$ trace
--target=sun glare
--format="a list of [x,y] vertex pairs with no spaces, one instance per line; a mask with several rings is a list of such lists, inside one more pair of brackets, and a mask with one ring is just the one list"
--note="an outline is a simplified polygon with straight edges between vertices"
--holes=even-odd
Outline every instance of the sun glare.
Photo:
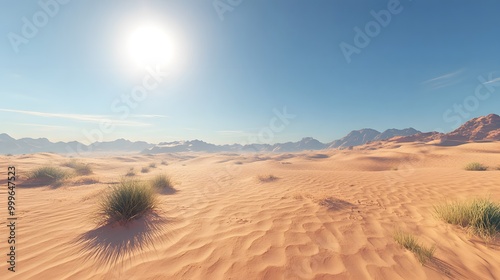
[[133,62],[140,66],[145,66],[159,64],[167,64],[170,58],[172,47],[169,39],[165,31],[160,26],[150,25],[143,25],[133,30],[128,39],[128,53]]

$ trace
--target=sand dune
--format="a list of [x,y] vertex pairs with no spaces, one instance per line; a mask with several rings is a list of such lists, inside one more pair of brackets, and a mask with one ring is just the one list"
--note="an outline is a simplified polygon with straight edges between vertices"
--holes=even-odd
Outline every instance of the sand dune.
[[[27,171],[42,165],[61,165],[70,159],[54,154],[2,157],[0,169],[5,170],[8,163],[15,165],[21,177],[18,188],[18,272],[6,274],[6,263],[2,262],[0,275],[2,279],[500,279],[500,247],[498,242],[486,243],[461,229],[441,222],[433,216],[432,205],[446,201],[486,195],[500,202],[500,171],[468,172],[462,167],[473,160],[494,167],[500,165],[500,142],[445,147],[410,143],[371,150],[331,151],[319,153],[279,154],[192,154],[82,158],[81,161],[92,165],[95,174],[70,179],[60,186],[23,186]],[[170,175],[178,191],[174,195],[160,195],[160,208],[156,216],[136,220],[126,227],[114,226],[97,227],[95,221],[96,204],[104,192],[131,168],[137,171],[136,178],[147,179],[163,171]],[[400,247],[392,237],[397,228],[417,235],[424,244],[435,244],[437,249],[433,260],[423,267],[412,253]],[[257,178],[261,175],[275,175],[278,179],[265,183]],[[139,172],[140,168],[154,162],[158,166],[147,173]],[[0,226],[5,227],[5,211],[1,211]],[[0,252],[6,252],[6,242],[1,242]],[[6,194],[3,187],[0,194],[4,202]]]

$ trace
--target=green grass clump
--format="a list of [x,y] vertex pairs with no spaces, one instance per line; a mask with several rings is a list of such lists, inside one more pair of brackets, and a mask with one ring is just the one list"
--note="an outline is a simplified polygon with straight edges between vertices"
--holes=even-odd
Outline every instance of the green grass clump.
[[394,235],[394,240],[406,249],[414,253],[417,258],[421,264],[425,264],[425,263],[433,258],[434,253],[436,249],[435,246],[431,246],[430,248],[426,247],[418,242],[418,239],[411,234],[400,231],[396,231]]
[[470,163],[465,166],[465,170],[470,171],[485,171],[489,168],[488,167],[480,163],[475,162],[471,162],[473,163]]
[[148,173],[150,170],[150,168],[148,167],[142,167],[141,172],[142,173]]
[[131,180],[122,180],[119,185],[114,187],[105,195],[100,203],[100,209],[99,216],[104,223],[108,223],[117,222],[121,224],[125,224],[146,214],[146,213],[155,209],[157,201],[157,194],[147,185],[139,181]]
[[71,160],[71,161],[64,163],[63,166],[69,167],[73,169],[74,169],[75,173],[79,175],[89,175],[93,173],[93,171],[90,165],[79,162],[75,160]]
[[169,192],[167,193],[172,193],[176,192],[176,191],[171,180],[168,176],[163,174],[159,174],[154,177],[150,182],[151,187],[160,191]]
[[475,199],[463,202],[453,202],[440,205],[434,207],[434,210],[437,216],[444,221],[451,224],[460,226],[470,230],[476,235],[485,239],[492,239],[500,230],[500,204],[492,202],[489,198],[477,198]]
[[43,167],[39,167],[32,171],[28,174],[28,179],[40,181],[47,184],[56,184],[60,183],[69,176],[68,173],[60,168],[56,167],[49,166],[45,166]]

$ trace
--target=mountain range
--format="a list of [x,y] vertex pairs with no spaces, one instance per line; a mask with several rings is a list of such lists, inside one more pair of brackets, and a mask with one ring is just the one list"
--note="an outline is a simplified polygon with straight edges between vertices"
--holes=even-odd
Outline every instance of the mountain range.
[[329,143],[323,143],[311,137],[304,138],[297,142],[291,142],[272,144],[248,144],[216,145],[199,140],[164,142],[153,144],[142,141],[133,142],[123,139],[107,142],[97,142],[90,145],[85,145],[76,141],[68,142],[58,142],[54,143],[45,138],[34,139],[30,138],[15,139],[4,133],[0,135],[0,154],[21,154],[45,152],[64,153],[100,152],[104,153],[123,152],[139,152],[152,154],[163,153],[188,152],[295,152],[307,150],[340,149],[344,149],[362,145],[376,141],[407,142],[430,142],[443,145],[453,145],[473,141],[500,141],[500,116],[493,114],[489,115],[472,119],[453,131],[447,134],[436,132],[421,132],[412,128],[400,129],[389,129],[382,132],[372,129],[354,130],[344,137]]
[[493,114],[488,115],[475,118],[468,121],[455,130],[447,134],[436,132],[421,133],[405,136],[399,136],[391,138],[389,141],[398,142],[431,142],[444,145],[453,145],[468,142],[495,141],[500,141],[500,116]]

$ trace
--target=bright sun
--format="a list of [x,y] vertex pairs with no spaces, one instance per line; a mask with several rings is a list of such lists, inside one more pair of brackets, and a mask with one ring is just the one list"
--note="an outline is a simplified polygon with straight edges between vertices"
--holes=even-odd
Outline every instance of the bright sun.
[[162,30],[159,26],[153,25],[145,25],[135,29],[129,36],[128,45],[128,53],[133,61],[141,67],[159,64],[167,64],[170,58],[172,47],[168,37],[164,30]]

